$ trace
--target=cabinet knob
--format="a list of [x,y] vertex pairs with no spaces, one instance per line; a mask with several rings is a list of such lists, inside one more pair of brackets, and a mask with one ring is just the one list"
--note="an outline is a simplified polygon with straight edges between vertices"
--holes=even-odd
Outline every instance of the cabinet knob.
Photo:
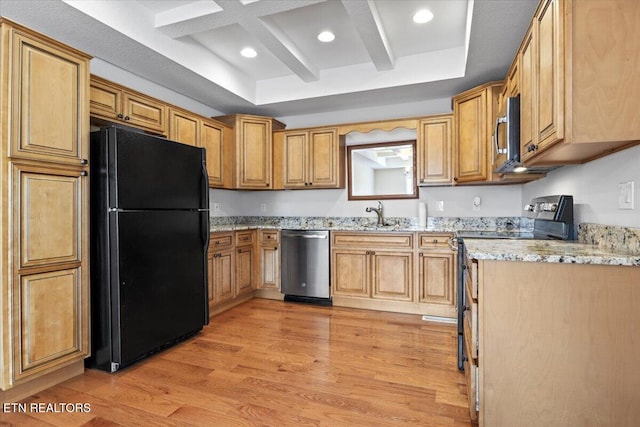
[[458,177],[454,177],[453,180],[457,182],[458,181]]
[[81,165],[87,165],[88,163],[88,159],[81,159],[80,161]]
[[130,119],[130,117],[129,116],[125,116],[124,119],[125,121],[129,121]]
[[267,183],[264,185],[268,187],[269,185],[269,183]]
[[80,174],[81,177],[85,177],[88,176],[88,172],[86,171],[81,171]]
[[123,117],[124,117],[122,113],[119,113],[117,116],[118,119],[123,119]]

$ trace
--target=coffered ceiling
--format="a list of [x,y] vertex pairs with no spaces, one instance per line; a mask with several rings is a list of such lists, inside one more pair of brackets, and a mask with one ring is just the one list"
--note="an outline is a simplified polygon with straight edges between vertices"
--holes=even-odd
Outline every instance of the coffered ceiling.
[[[72,0],[26,1],[2,0],[0,14],[76,47],[100,59],[197,100],[225,113],[240,112],[270,115],[275,117],[444,98],[483,82],[503,78],[518,47],[537,4],[537,0],[115,0],[104,1]],[[430,22],[418,24],[411,19],[422,8],[434,14]],[[336,38],[330,42],[319,42],[317,34],[329,30]],[[256,56],[248,59],[239,53],[245,48],[254,49]]]

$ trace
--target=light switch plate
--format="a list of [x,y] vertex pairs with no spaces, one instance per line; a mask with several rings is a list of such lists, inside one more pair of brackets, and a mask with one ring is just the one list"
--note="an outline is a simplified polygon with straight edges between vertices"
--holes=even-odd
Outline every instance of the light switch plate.
[[634,203],[634,181],[627,181],[629,182],[619,183],[618,186],[618,208],[622,210],[631,210],[635,208]]

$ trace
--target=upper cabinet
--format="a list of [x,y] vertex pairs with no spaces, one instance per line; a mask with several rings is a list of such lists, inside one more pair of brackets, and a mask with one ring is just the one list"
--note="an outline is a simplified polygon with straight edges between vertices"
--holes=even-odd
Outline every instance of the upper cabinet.
[[417,133],[418,184],[421,186],[436,185],[443,185],[452,184],[453,180],[452,155],[453,114],[445,114],[447,115],[430,116],[419,121]]
[[91,75],[90,92],[90,112],[93,117],[140,128],[163,135],[167,135],[167,114],[168,106],[160,101],[96,76]]
[[8,83],[5,94],[11,97],[5,120],[8,124],[10,135],[6,140],[11,142],[9,149],[11,157],[59,162],[74,165],[86,165],[88,157],[88,135],[84,133],[88,125],[87,98],[88,76],[88,61],[83,54],[48,39],[42,39],[19,27],[7,27],[3,49],[5,51]]
[[322,129],[303,130],[284,132],[281,136],[283,146],[282,150],[283,184],[284,188],[292,189],[301,188],[344,188],[345,183],[344,154],[344,139],[338,136],[337,128],[326,128]]
[[240,189],[273,189],[273,171],[272,162],[273,150],[272,131],[283,129],[285,125],[272,118],[257,116],[237,114],[217,117],[215,119],[233,127],[235,136],[232,165],[234,166],[234,181],[233,188]]
[[540,166],[584,162],[637,143],[640,138],[640,121],[636,118],[640,105],[640,74],[637,69],[640,58],[640,27],[636,24],[640,17],[640,2],[624,0],[607,0],[595,2],[581,2],[573,0],[542,0],[520,49],[522,98],[521,108],[522,126],[521,146],[522,158],[526,166]]
[[499,95],[502,88],[502,82],[492,82],[464,92],[453,98],[454,122],[454,139],[455,143],[454,158],[454,180],[456,184],[460,184],[472,182],[486,182],[492,180],[491,154],[491,144],[492,124],[497,113]]
[[175,141],[188,145],[194,146],[198,146],[199,144],[201,128],[201,121],[199,116],[184,110],[173,108],[169,108],[169,139]]
[[231,157],[233,141],[233,130],[229,127],[219,122],[209,119],[203,119],[200,123],[199,141],[198,146],[205,149],[207,173],[210,187],[221,188],[231,188],[232,182],[232,166],[227,157]]

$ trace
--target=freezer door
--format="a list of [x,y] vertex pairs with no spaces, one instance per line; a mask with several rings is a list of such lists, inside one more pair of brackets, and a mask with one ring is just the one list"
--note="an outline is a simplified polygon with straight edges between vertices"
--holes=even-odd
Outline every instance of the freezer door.
[[206,247],[209,232],[207,221],[203,221],[204,212],[190,211],[153,211],[149,212],[112,212],[116,227],[117,241],[111,243],[111,247],[118,252],[111,257],[118,260],[113,267],[119,269],[110,276],[119,282],[112,284],[113,309],[120,312],[113,314],[112,319],[119,324],[113,325],[113,361],[125,366],[189,334],[197,332],[208,322],[208,309]]
[[206,197],[208,190],[208,182],[205,165],[204,149],[169,141],[165,139],[114,127],[106,128],[108,144],[109,192],[110,208],[127,209],[209,209]]

